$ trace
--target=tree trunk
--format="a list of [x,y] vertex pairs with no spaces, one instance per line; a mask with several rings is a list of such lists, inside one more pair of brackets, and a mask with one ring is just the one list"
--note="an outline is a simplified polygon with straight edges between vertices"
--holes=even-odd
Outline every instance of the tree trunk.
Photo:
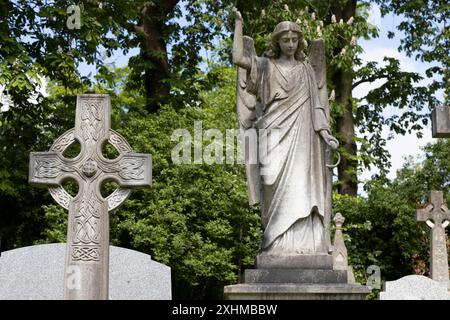
[[145,64],[144,69],[144,84],[146,96],[146,109],[150,112],[156,112],[159,108],[161,104],[165,102],[169,95],[170,91],[170,85],[168,81],[169,75],[169,66],[166,45],[166,40],[164,37],[164,30],[168,15],[175,7],[179,0],[161,0],[153,4],[147,4],[143,6],[138,24],[135,29],[138,34],[141,38],[141,56]]
[[[358,187],[357,176],[357,148],[355,138],[355,130],[353,116],[352,94],[353,70],[350,69],[346,70],[341,69],[336,71],[333,76],[333,81],[335,85],[336,101],[344,107],[344,111],[337,119],[337,129],[341,144],[345,148],[345,152],[338,167],[338,177],[340,182],[338,190],[339,193],[353,196],[357,196]],[[341,18],[345,22],[351,17],[355,15],[356,5],[357,0],[349,0],[342,6],[335,5],[332,10],[338,22]],[[351,39],[347,39],[347,44]]]

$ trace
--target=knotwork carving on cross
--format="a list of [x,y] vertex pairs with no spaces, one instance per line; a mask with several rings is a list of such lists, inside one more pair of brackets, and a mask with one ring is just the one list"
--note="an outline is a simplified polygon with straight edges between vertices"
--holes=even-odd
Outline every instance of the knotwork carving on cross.
[[[75,129],[70,129],[57,139],[51,147],[49,151],[52,152],[56,152],[62,155],[69,147],[77,141],[74,134]],[[106,198],[108,205],[108,211],[111,211],[117,208],[127,199],[131,192],[130,189],[119,186],[115,191]],[[60,185],[53,186],[49,184],[48,188],[50,193],[55,201],[64,208],[68,210],[69,208],[69,201],[74,198]],[[109,129],[110,137],[107,141],[121,153],[132,153],[132,148],[121,135],[112,129]],[[52,162],[50,163],[43,163],[41,170],[45,170],[45,167],[50,168],[55,168],[59,163]],[[84,165],[85,167],[89,164],[96,169],[96,163],[88,160]],[[36,176],[36,178],[43,178],[49,174],[47,173],[42,176]],[[92,176],[94,173],[84,173],[88,176]],[[31,183],[37,183],[35,182],[30,182]]]

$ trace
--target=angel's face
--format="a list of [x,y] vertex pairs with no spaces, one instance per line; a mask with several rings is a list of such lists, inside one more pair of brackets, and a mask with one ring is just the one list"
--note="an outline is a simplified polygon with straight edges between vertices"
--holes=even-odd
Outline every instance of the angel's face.
[[279,39],[279,44],[282,54],[289,58],[293,56],[298,48],[298,44],[299,38],[297,33],[291,31],[287,31],[283,33],[282,33]]

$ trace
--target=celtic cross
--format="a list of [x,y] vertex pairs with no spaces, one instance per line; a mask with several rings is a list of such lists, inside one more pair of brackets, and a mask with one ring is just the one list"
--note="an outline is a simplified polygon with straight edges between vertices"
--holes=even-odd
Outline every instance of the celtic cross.
[[[85,94],[77,96],[75,127],[62,135],[52,145],[49,152],[34,152],[30,153],[29,184],[47,186],[54,200],[69,211],[68,222],[64,293],[65,299],[108,299],[109,257],[109,212],[118,207],[129,196],[132,187],[142,187],[151,185],[151,155],[133,153],[131,147],[122,136],[110,128],[111,109],[109,96],[101,94]],[[102,182],[114,180],[119,186],[108,198],[103,198],[100,192]],[[74,198],[64,190],[62,183],[70,179],[77,181],[79,188],[78,194]],[[81,146],[81,151],[74,159],[65,158],[63,152],[77,140]],[[119,156],[115,159],[106,159],[102,154],[103,146],[108,142],[118,150]]]
[[445,228],[448,224],[450,219],[450,214],[449,210],[444,204],[442,191],[430,191],[430,203],[424,208],[418,209],[416,212],[416,221],[426,221],[426,223],[431,229],[431,240],[430,271],[432,280],[449,283],[448,260],[448,256],[446,242]]

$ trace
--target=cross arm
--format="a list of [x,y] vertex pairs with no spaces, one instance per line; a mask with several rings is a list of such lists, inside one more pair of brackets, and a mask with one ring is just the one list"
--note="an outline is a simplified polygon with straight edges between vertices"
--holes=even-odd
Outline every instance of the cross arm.
[[445,220],[449,220],[450,222],[450,211],[444,203],[441,207],[441,209],[444,221]]
[[30,184],[38,186],[59,186],[65,178],[71,177],[70,173],[75,171],[77,169],[68,163],[65,159],[61,157],[59,153],[53,152],[31,152],[30,155],[29,170],[29,174],[28,176]]
[[428,204],[425,208],[421,208],[416,210],[416,221],[426,221],[431,218],[431,213],[433,209],[433,206],[430,204]]
[[127,153],[116,160],[110,161],[103,163],[103,170],[106,178],[110,178],[117,181],[121,187],[142,187],[151,185],[152,175],[152,158],[150,154],[132,153]]
[[450,219],[450,212],[445,203],[442,191],[431,191],[430,194],[431,203],[434,205],[436,212],[440,213],[442,216],[443,220]]

